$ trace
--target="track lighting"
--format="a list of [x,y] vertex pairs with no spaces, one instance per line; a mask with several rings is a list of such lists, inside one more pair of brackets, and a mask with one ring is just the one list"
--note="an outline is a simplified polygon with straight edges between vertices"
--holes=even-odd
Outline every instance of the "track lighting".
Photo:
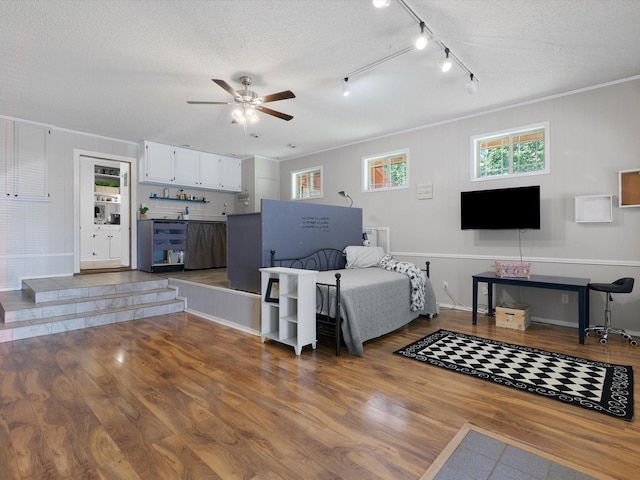
[[342,95],[346,97],[350,95],[350,88],[348,82],[349,81],[349,77],[345,77],[342,82]]
[[470,78],[468,82],[466,84],[467,91],[471,94],[475,94],[478,90],[477,81],[475,78],[473,73],[470,73]]
[[450,51],[448,47],[446,48],[445,49],[445,57],[441,58],[438,63],[439,66],[442,72],[444,73],[448,72],[451,68],[452,66],[452,62],[449,56]]
[[[349,89],[348,80],[354,76],[358,75],[398,57],[414,51],[424,49],[430,41],[435,42],[438,46],[444,50],[444,57],[438,61],[438,65],[442,72],[447,72],[452,68],[454,61],[469,77],[469,81],[465,84],[467,89],[470,94],[476,93],[478,86],[478,79],[464,63],[446,46],[442,40],[418,15],[409,5],[407,0],[397,0],[400,5],[417,21],[420,28],[420,33],[416,38],[415,43],[372,62],[353,71],[346,75],[342,80],[342,91],[344,96],[349,96]],[[377,8],[384,8],[390,4],[390,0],[372,0],[373,5]]]
[[420,21],[420,27],[421,31],[420,34],[416,37],[415,44],[416,49],[421,50],[425,48],[427,46],[428,42],[428,38],[426,32],[425,34],[425,30],[426,24],[422,21]]

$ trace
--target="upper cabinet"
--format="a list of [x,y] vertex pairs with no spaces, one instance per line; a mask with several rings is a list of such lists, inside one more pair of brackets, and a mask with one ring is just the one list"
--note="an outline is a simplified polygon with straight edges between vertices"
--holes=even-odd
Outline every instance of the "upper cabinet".
[[198,152],[199,160],[199,171],[200,187],[208,189],[219,190],[221,189],[220,180],[220,176],[219,155],[203,152]]
[[239,192],[241,191],[242,172],[241,167],[241,160],[231,157],[227,157],[219,156],[219,183],[221,189],[230,191]]
[[142,182],[157,183],[171,183],[175,180],[173,175],[174,167],[173,147],[166,145],[146,142],[142,145],[143,157],[140,162],[141,172],[140,178]]
[[174,168],[173,183],[177,185],[192,186],[199,186],[200,182],[199,167],[199,156],[197,151],[183,148],[173,148],[173,160]]
[[2,197],[27,200],[49,200],[48,175],[48,165],[46,151],[46,145],[49,129],[40,125],[28,124],[0,119],[0,186],[3,190]]
[[183,148],[154,143],[145,141],[140,143],[140,182],[215,190],[236,192],[241,190],[241,161],[235,158]]

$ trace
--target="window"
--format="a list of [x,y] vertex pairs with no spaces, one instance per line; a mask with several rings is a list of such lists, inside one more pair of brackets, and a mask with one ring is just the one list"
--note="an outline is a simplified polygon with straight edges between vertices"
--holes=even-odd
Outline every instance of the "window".
[[471,137],[472,161],[472,180],[492,179],[498,177],[508,177],[528,175],[546,174],[550,172],[549,149],[549,125],[547,121],[546,123]]
[[321,198],[322,196],[322,167],[313,167],[313,168],[292,172],[291,182],[292,186],[292,199]]
[[408,159],[408,149],[371,157],[364,157],[364,191],[373,191],[394,189],[407,187]]

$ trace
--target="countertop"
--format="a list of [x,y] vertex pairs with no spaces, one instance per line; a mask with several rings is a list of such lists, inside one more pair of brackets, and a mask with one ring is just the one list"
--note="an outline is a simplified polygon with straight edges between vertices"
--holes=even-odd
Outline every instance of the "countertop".
[[226,223],[226,220],[190,220],[177,219],[159,218],[154,219],[141,219],[138,221],[152,221],[162,223]]

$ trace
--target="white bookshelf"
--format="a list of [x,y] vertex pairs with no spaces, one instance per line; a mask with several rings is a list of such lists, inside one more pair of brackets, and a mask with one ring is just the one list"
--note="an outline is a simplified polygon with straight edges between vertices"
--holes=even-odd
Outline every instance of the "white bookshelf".
[[[315,349],[317,344],[316,335],[316,314],[315,310],[316,290],[315,280],[317,271],[280,267],[272,268],[261,268],[261,342],[270,339],[294,347],[296,355],[300,355],[303,346],[310,345]],[[270,300],[266,297],[271,283]]]

